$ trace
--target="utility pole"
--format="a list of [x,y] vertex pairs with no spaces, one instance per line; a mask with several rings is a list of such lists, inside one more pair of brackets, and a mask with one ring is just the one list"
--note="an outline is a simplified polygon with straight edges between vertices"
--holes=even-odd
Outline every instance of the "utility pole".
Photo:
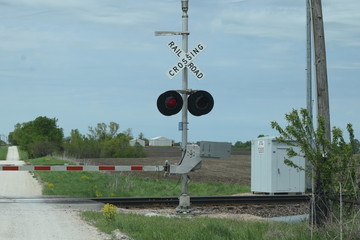
[[[311,22],[312,24],[311,17],[310,0],[305,0],[306,2],[306,45],[307,51],[306,58],[307,62],[306,73],[307,82],[306,86],[307,94],[306,100],[307,98],[307,110],[311,120],[313,123],[313,96],[312,91],[313,93],[312,76],[312,45]],[[311,177],[307,176],[305,179],[305,185],[307,189],[314,189],[313,184],[312,186],[313,181],[312,181]],[[312,169],[312,166],[310,162],[306,159],[306,168],[311,169]],[[309,136],[309,141],[313,143],[313,141],[312,136]]]
[[312,54],[311,25],[311,19],[310,0],[306,0],[306,24],[307,32],[306,30],[307,48],[307,66],[306,70],[307,80],[307,110],[312,120],[313,120],[313,107],[312,100],[313,102],[312,91]]
[[311,0],[312,15],[313,25],[314,49],[315,53],[315,59],[314,59],[316,75],[317,97],[317,115],[323,117],[325,122],[325,127],[326,137],[329,141],[331,138],[330,118],[329,101],[328,84],[327,71],[326,54],[325,43],[325,39],[323,22],[322,7],[321,0]]
[[[330,118],[329,101],[327,70],[326,57],[325,40],[323,20],[321,0],[311,0],[312,25],[314,42],[315,59],[314,59],[316,75],[317,99],[317,116],[323,118],[325,123],[325,136],[327,140],[331,140]],[[315,186],[313,198],[314,198],[314,203],[311,220],[312,225],[323,226],[329,217],[328,207],[330,202],[325,193],[323,187],[323,178],[319,169],[313,169],[313,173],[315,173]],[[321,161],[327,161],[326,148]]]

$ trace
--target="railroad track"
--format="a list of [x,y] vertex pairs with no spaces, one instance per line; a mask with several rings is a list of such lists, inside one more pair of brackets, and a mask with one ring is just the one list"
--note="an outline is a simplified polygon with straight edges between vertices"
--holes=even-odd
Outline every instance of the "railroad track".
[[[310,195],[247,195],[245,196],[210,196],[194,197],[190,197],[191,204],[194,206],[205,205],[226,205],[231,204],[235,205],[248,204],[260,204],[283,203],[297,203],[306,202],[310,200]],[[96,198],[90,199],[98,202],[107,203],[113,204],[120,207],[132,207],[157,205],[166,206],[176,206],[180,203],[178,197],[155,197],[135,198]]]

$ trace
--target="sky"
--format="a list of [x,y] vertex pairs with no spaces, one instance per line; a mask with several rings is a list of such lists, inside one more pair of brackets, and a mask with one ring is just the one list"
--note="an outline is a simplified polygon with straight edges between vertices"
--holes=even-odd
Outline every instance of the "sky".
[[[181,46],[181,36],[155,36],[154,31],[182,31],[181,0],[175,0],[0,0],[0,91],[1,95],[0,136],[4,139],[14,128],[15,124],[31,121],[40,116],[58,119],[58,126],[64,129],[64,136],[69,136],[72,129],[77,129],[83,134],[88,134],[88,127],[93,127],[100,123],[117,122],[122,132],[130,128],[135,138],[141,133],[148,139],[163,135],[177,142],[181,141],[181,133],[178,129],[178,124],[181,120],[181,113],[169,117],[161,115],[156,106],[158,95],[169,90],[178,90],[182,88],[181,73],[170,80],[165,73],[179,60],[167,46],[172,40]],[[212,94],[215,102],[213,110],[209,114],[198,117],[189,114],[188,140],[192,142],[204,140],[226,142],[247,141],[255,138],[260,134],[274,136],[278,133],[270,127],[270,121],[276,121],[285,127],[284,115],[294,109],[306,108],[306,0],[189,0],[189,49],[201,43],[207,46],[193,62],[206,74],[200,81],[189,72],[189,89],[204,90]],[[331,125],[346,130],[346,123],[352,123],[355,130],[355,137],[360,138],[359,92],[360,88],[360,0],[322,0],[323,8],[329,88]]]

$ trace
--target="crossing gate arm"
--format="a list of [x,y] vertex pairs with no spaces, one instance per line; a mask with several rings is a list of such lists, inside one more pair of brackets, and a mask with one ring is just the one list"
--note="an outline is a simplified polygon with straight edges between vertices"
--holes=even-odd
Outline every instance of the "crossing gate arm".
[[144,171],[148,171],[155,172],[164,171],[164,166],[154,166],[132,165],[130,166],[106,165],[99,166],[95,165],[50,165],[52,166],[46,165],[5,165],[0,167],[0,171],[111,171],[115,172],[119,171],[128,172],[135,171],[139,172]]

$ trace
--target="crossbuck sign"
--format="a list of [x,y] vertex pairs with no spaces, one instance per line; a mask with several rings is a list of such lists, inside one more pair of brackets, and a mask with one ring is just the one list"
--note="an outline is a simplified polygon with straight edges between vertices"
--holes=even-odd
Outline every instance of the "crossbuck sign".
[[179,58],[179,62],[178,62],[172,67],[167,71],[167,76],[171,79],[174,77],[186,67],[189,69],[198,80],[200,80],[204,77],[204,73],[195,64],[193,61],[206,47],[203,43],[199,43],[190,51],[186,53],[173,41],[172,41],[168,43],[168,45],[169,49]]

